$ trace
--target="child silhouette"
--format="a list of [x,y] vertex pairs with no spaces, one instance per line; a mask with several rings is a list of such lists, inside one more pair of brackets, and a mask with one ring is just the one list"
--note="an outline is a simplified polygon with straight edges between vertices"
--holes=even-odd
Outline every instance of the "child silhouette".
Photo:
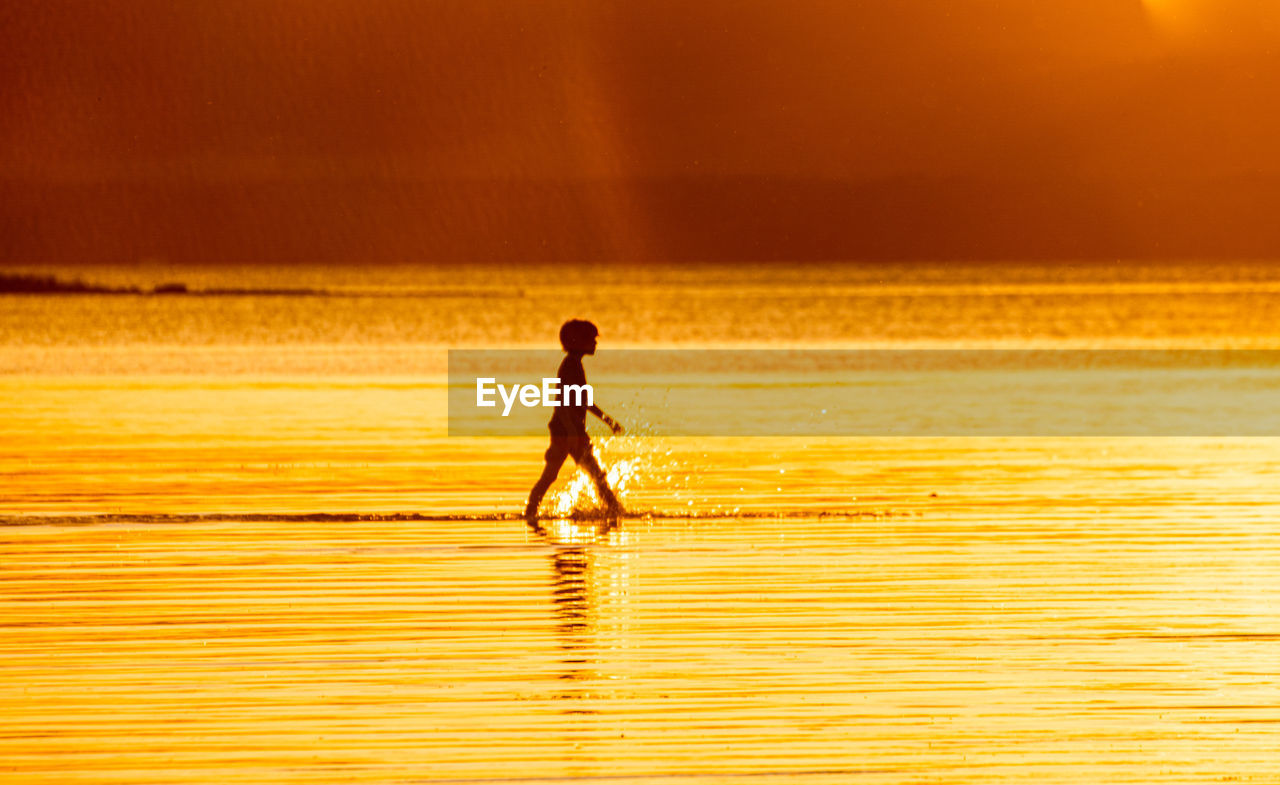
[[584,424],[587,411],[598,417],[618,435],[624,429],[592,402],[588,407],[577,401],[571,406],[565,389],[571,385],[586,385],[586,379],[582,361],[583,355],[594,355],[599,331],[592,322],[574,319],[567,322],[560,329],[560,341],[567,355],[559,367],[558,373],[562,398],[549,423],[550,445],[545,454],[545,468],[529,495],[525,511],[525,519],[536,520],[539,505],[544,495],[556,478],[565,458],[572,456],[577,466],[587,471],[594,481],[610,515],[622,513],[622,506],[609,486],[605,473],[594,456],[591,443]]

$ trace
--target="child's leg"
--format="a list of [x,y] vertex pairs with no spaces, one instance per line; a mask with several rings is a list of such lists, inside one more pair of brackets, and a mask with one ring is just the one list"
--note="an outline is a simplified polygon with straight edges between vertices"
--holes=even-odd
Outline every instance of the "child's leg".
[[543,497],[558,475],[559,470],[569,453],[567,449],[553,438],[551,444],[545,453],[545,464],[542,474],[530,492],[525,511],[525,517],[536,517],[538,508]]
[[594,481],[601,498],[605,503],[610,512],[620,512],[622,507],[616,496],[608,484],[606,473],[599,464],[595,457],[589,441],[583,450],[574,456],[576,463],[590,475]]

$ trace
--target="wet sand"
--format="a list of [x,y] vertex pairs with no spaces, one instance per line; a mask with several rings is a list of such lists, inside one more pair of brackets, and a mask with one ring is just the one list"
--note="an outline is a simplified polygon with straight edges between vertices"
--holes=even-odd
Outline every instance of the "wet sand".
[[1142,782],[1275,781],[1279,776],[1280,539],[1273,504],[1012,506],[993,514],[941,503],[911,514],[624,520],[614,529],[589,522],[547,521],[541,533],[513,519],[399,520],[322,519],[37,522],[4,526],[0,589],[0,779],[15,782],[524,782],[573,780],[623,782]]

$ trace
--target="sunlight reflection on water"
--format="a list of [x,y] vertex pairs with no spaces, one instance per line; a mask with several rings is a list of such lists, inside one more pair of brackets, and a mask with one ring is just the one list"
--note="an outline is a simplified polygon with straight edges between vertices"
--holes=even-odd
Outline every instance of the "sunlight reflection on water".
[[[343,289],[342,297],[6,297],[0,317],[0,715],[0,779],[65,782],[630,782],[1133,782],[1278,781],[1278,732],[1280,439],[643,437],[643,413],[619,411],[632,436],[597,439],[598,453],[633,518],[591,521],[595,490],[567,464],[547,504],[561,517],[530,528],[515,517],[540,469],[547,438],[448,438],[444,418],[445,348],[553,347],[556,326],[571,315],[598,318],[607,347],[994,345],[1280,347],[1280,298],[1269,266],[878,268],[852,265],[794,271],[778,268],[594,270],[591,286],[527,271],[190,269],[162,274],[203,286],[294,283]],[[397,296],[397,290],[502,286],[501,297]],[[137,267],[99,270],[108,285],[155,285]]]
[[1195,518],[1149,505],[1140,511],[1043,516],[1026,506],[994,515],[938,511],[929,518],[548,521],[531,530],[519,521],[218,521],[3,528],[0,616],[0,709],[23,732],[0,735],[0,754],[11,777],[105,782],[221,781],[523,781],[577,777],[720,782],[755,773],[808,782],[932,780],[959,782],[1201,781],[1239,774],[1264,780],[1280,775],[1274,760],[1280,548],[1273,525],[1276,508],[1204,504]]

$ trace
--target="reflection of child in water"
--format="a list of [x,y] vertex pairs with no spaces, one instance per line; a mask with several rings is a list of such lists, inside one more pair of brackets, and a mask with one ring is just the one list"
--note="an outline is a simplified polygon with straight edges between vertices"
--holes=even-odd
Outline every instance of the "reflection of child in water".
[[550,445],[545,454],[545,466],[541,476],[530,493],[525,512],[525,518],[536,518],[539,505],[544,495],[556,478],[565,458],[572,456],[578,466],[588,472],[595,482],[601,498],[605,503],[610,514],[615,515],[622,511],[621,505],[608,484],[604,471],[595,458],[585,424],[585,416],[588,411],[599,418],[617,434],[622,432],[622,427],[593,403],[589,406],[579,405],[570,406],[564,391],[569,385],[586,385],[586,379],[582,361],[583,355],[595,355],[598,330],[592,322],[574,319],[565,323],[560,329],[560,340],[567,355],[561,364],[558,373],[562,398],[549,423]]

